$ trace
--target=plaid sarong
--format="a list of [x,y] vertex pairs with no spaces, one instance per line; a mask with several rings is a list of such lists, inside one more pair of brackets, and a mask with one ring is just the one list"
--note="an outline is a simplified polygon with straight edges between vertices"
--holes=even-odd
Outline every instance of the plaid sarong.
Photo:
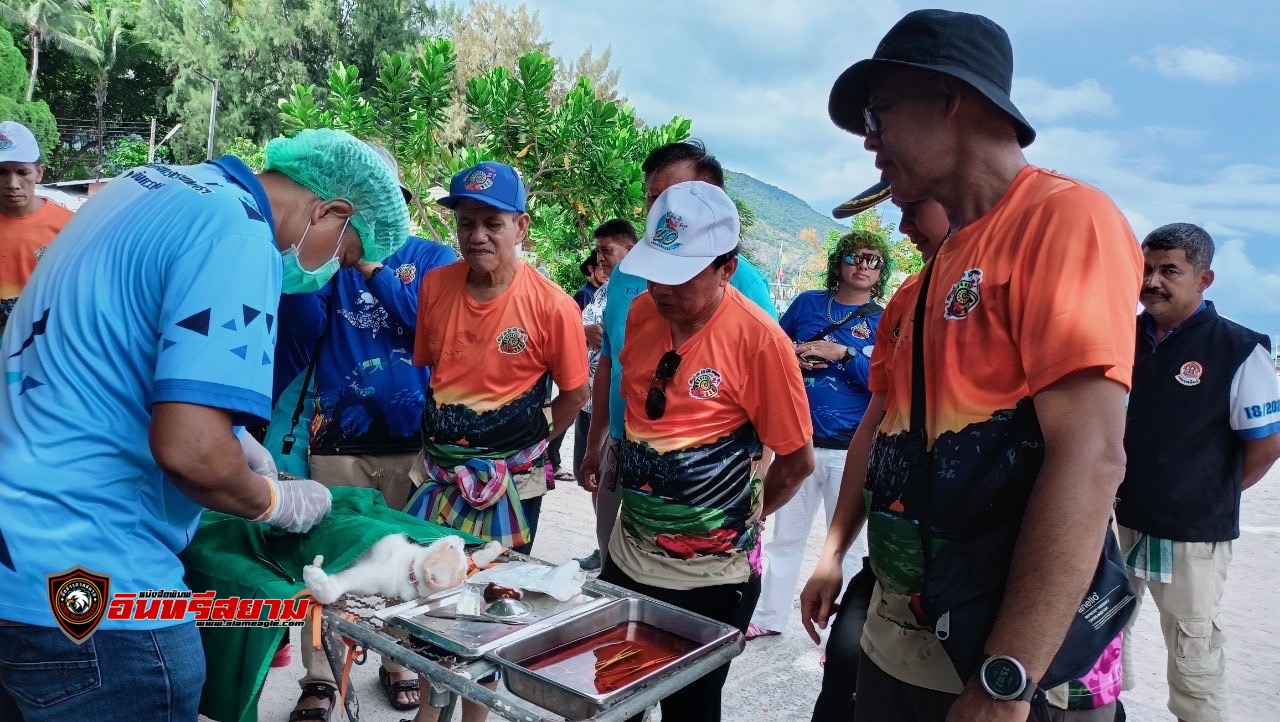
[[1133,547],[1125,557],[1126,570],[1136,577],[1159,583],[1173,583],[1174,550],[1173,540],[1162,539],[1145,533],[1137,532],[1137,539]]
[[451,467],[440,466],[426,452],[422,456],[426,475],[408,502],[404,512],[421,519],[453,528],[486,540],[496,541],[508,548],[528,543],[530,535],[513,475],[525,472],[540,473],[537,463],[545,454],[547,442],[543,439],[533,446],[507,458],[473,458]]

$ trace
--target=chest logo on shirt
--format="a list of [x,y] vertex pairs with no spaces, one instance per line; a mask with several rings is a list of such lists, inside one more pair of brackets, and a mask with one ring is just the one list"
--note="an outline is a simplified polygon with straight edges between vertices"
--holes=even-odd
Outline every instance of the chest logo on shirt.
[[692,375],[689,380],[689,394],[692,398],[702,400],[711,399],[717,395],[722,381],[722,375],[717,370],[709,368],[703,368]]
[[1203,373],[1203,366],[1198,362],[1190,361],[1182,365],[1182,366],[1175,378],[1180,384],[1190,387],[1197,385],[1201,382],[1201,377]]
[[983,279],[983,271],[977,267],[964,272],[960,281],[953,285],[946,298],[944,308],[944,319],[949,320],[962,320],[967,318],[971,311],[979,305],[981,298],[979,287]]
[[511,327],[502,332],[496,339],[499,351],[504,354],[511,355],[519,354],[527,348],[528,338],[528,332],[518,327]]
[[668,210],[660,219],[650,241],[651,246],[667,251],[673,250],[683,245],[678,241],[680,230],[687,227],[680,217]]
[[82,643],[96,630],[104,615],[110,590],[110,575],[102,575],[78,565],[59,573],[46,575],[50,606],[54,617],[62,631],[76,644]]
[[464,179],[464,186],[467,191],[473,192],[486,190],[492,187],[496,172],[494,168],[488,166],[484,166],[475,170]]
[[414,281],[416,277],[416,265],[409,262],[398,267],[395,272],[396,276],[402,283],[406,285]]
[[852,328],[851,332],[854,337],[858,339],[865,339],[869,338],[871,331],[869,324],[864,320]]

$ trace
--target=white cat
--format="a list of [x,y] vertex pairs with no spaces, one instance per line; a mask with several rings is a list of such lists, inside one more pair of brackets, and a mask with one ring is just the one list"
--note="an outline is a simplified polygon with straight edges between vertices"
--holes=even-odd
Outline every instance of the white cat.
[[[329,604],[348,593],[373,594],[410,601],[426,597],[440,591],[458,586],[465,580],[468,568],[463,539],[458,536],[446,536],[425,547],[410,541],[405,534],[384,537],[347,569],[332,575],[322,570],[323,556],[317,556],[311,565],[303,568],[303,577],[308,591],[320,604]],[[476,567],[488,567],[501,551],[500,544],[492,542],[473,554]]]

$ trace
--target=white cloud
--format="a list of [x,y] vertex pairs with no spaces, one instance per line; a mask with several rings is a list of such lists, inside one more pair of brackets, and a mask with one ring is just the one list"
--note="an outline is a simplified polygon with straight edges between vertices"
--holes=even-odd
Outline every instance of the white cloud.
[[1246,76],[1251,70],[1250,64],[1244,60],[1206,47],[1160,47],[1155,49],[1150,58],[1141,56],[1132,56],[1130,62],[1141,67],[1153,67],[1165,76],[1187,78],[1210,84],[1228,84],[1239,80]]
[[1016,78],[1013,84],[1013,101],[1034,126],[1038,122],[1055,121],[1072,116],[1101,116],[1108,117],[1114,115],[1115,109],[1111,93],[1102,88],[1096,80],[1089,78],[1069,87],[1057,88],[1037,78]]
[[1213,262],[1215,281],[1206,294],[1224,314],[1253,329],[1277,337],[1280,332],[1280,269],[1258,267],[1247,254],[1245,241],[1235,238],[1219,244]]

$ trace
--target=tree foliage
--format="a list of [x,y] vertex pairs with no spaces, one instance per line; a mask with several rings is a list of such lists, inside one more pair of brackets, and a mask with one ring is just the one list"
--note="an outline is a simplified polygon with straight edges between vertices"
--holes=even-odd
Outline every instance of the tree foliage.
[[12,0],[8,2],[0,2],[0,19],[21,26],[26,33],[31,59],[29,70],[29,81],[25,99],[28,103],[33,100],[39,69],[40,53],[46,45],[53,44],[73,56],[94,57],[98,52],[80,37],[89,20],[85,12],[88,0]]
[[358,68],[343,62],[335,64],[323,89],[299,83],[280,104],[280,117],[289,132],[312,127],[335,127],[383,143],[397,158],[406,181],[418,196],[412,210],[415,221],[437,239],[452,237],[449,213],[431,201],[431,189],[446,187],[453,173],[486,158],[517,167],[529,188],[530,242],[526,246],[563,286],[575,289],[581,280],[576,268],[593,242],[591,232],[601,221],[618,216],[638,223],[643,210],[643,174],[639,166],[649,151],[661,144],[686,139],[691,122],[679,117],[662,126],[641,128],[630,106],[599,99],[589,78],[580,78],[558,104],[553,98],[557,64],[547,55],[533,51],[520,56],[513,71],[500,64],[468,81],[463,96],[471,133],[463,142],[450,142],[448,127],[456,85],[458,59],[453,41],[441,38],[423,45],[420,55],[382,54],[371,86],[366,88]]
[[27,80],[26,63],[8,31],[0,27],[0,119],[17,121],[27,126],[36,138],[45,155],[58,146],[59,138],[55,119],[45,101],[28,102],[23,99]]

